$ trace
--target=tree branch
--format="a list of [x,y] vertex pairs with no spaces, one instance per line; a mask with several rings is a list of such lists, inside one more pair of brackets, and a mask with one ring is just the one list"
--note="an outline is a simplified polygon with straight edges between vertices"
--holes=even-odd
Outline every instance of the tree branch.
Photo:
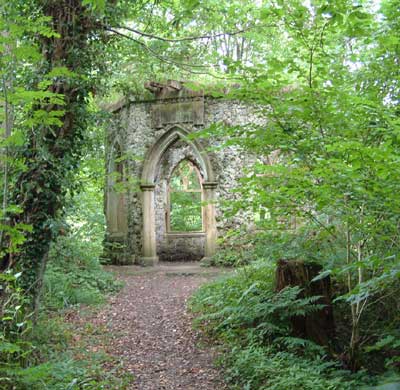
[[241,34],[250,30],[253,26],[243,29],[238,30],[231,32],[225,32],[212,35],[202,35],[189,37],[175,38],[167,38],[152,34],[126,26],[116,26],[114,27],[106,27],[106,29],[117,28],[127,30],[143,37],[160,40],[166,42],[174,43],[186,41],[191,41],[217,38],[221,36],[232,36],[236,35]]
[[[192,74],[197,74],[201,75],[206,74],[211,76],[215,78],[226,80],[228,78],[214,75],[204,70],[209,67],[209,65],[202,65],[185,63],[173,60],[160,55],[156,51],[152,49],[143,42],[130,36],[120,32],[110,27],[105,27],[106,31],[108,31],[127,39],[131,40],[141,46],[157,59],[163,62],[179,67]],[[193,71],[192,68],[205,69],[202,71]]]
[[152,49],[143,42],[130,36],[120,32],[112,28],[106,26],[106,30],[120,36],[130,40],[138,44],[144,48],[158,59],[164,62],[166,62],[170,64],[182,67],[195,68],[207,68],[207,66],[203,65],[192,64],[184,63],[178,61],[172,60],[160,55],[154,50]]

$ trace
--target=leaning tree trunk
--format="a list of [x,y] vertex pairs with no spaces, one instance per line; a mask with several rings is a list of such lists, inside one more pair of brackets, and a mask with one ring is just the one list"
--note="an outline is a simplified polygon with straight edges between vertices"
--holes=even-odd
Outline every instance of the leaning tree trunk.
[[331,298],[331,284],[329,276],[325,277],[313,282],[312,279],[316,277],[321,271],[322,267],[316,264],[308,264],[302,261],[288,260],[279,260],[276,272],[276,290],[279,291],[289,286],[291,287],[298,286],[302,288],[300,297],[307,297],[318,296],[322,297],[315,303],[324,305],[323,309],[316,311],[305,316],[296,316],[291,319],[294,336],[308,339],[313,341],[320,345],[331,347],[335,337],[335,326]]

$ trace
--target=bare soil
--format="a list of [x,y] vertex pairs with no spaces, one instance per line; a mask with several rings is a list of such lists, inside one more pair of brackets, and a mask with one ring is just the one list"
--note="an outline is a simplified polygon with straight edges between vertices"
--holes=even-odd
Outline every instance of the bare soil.
[[126,284],[120,293],[111,299],[108,305],[90,319],[92,325],[109,333],[102,341],[101,349],[113,357],[113,365],[118,364],[124,371],[132,374],[134,378],[128,389],[143,390],[179,390],[225,389],[220,374],[213,364],[217,354],[212,346],[206,345],[197,331],[193,330],[191,316],[187,309],[187,300],[199,286],[217,275],[220,271],[216,269],[200,267],[198,263],[163,264],[146,269],[139,266],[109,267]]

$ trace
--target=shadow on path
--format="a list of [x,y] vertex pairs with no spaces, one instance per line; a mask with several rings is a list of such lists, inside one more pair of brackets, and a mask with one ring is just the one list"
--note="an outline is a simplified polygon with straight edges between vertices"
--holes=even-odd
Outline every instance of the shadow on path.
[[136,266],[108,267],[108,269],[116,273],[120,279],[124,281],[125,286],[118,295],[112,298],[109,305],[92,318],[94,323],[106,329],[108,333],[106,351],[120,362],[124,370],[134,375],[136,380],[129,389],[146,390],[175,390],[179,389],[190,390],[205,390],[224,389],[218,371],[213,365],[215,353],[211,347],[202,346],[197,332],[192,329],[191,318],[186,308],[188,299],[199,286],[222,272],[215,268],[203,268],[197,263],[162,263],[156,267],[144,268]]

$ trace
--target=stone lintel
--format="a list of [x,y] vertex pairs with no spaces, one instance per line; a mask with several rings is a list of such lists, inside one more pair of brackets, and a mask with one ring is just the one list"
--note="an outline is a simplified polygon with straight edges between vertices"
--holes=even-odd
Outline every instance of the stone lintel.
[[203,189],[215,189],[218,185],[218,183],[216,182],[203,182],[202,185]]
[[142,191],[154,191],[155,187],[155,184],[143,184],[141,185],[140,186],[140,187]]
[[204,231],[200,231],[198,232],[168,232],[164,235],[168,238],[174,239],[175,238],[182,238],[201,237],[205,237],[206,233]]
[[175,101],[168,99],[159,100],[153,104],[151,109],[152,115],[153,126],[157,129],[161,128],[166,125],[180,124],[191,123],[196,126],[204,124],[204,97],[197,97],[194,99],[180,98]]
[[145,88],[152,92],[157,100],[151,106],[151,113],[153,125],[157,130],[167,125],[191,123],[196,126],[204,124],[204,90],[192,90],[186,87],[184,81],[168,80],[166,83],[150,82],[145,83]]

